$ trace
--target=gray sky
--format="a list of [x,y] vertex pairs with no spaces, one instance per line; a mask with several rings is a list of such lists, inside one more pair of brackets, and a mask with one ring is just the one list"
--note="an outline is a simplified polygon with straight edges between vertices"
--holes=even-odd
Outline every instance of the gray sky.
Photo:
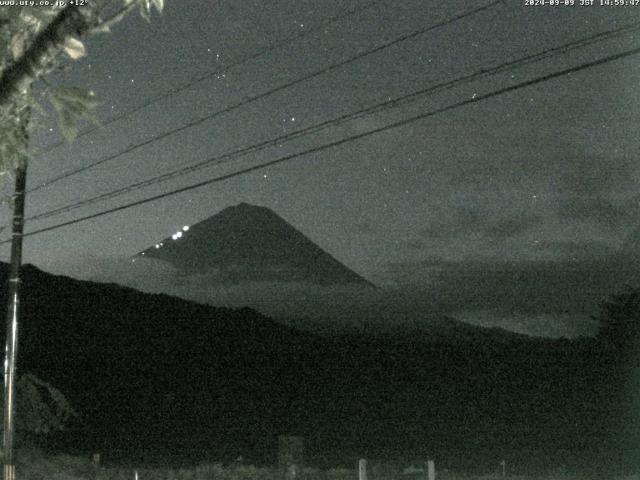
[[[105,262],[86,260],[130,256],[174,232],[177,226],[194,223],[240,201],[270,207],[339,260],[376,283],[429,299],[428,306],[471,322],[548,335],[572,335],[592,332],[595,324],[587,318],[605,295],[635,281],[637,270],[622,247],[638,224],[638,152],[640,56],[633,56],[484,101],[257,172],[27,239],[24,260],[53,271],[85,276]],[[306,29],[312,29],[339,12],[361,6],[364,10],[159,102],[34,160],[29,173],[31,186],[75,167],[88,164],[139,142],[415,30],[490,2],[470,1],[311,1],[299,0],[245,1],[174,0],[149,24],[132,15],[112,32],[89,40],[87,57],[54,78],[57,84],[90,86],[103,101],[99,117],[104,121],[158,95]],[[568,6],[526,6],[523,0],[506,0],[498,6],[397,45],[183,131],[30,195],[27,214],[38,213],[241,147],[251,145],[424,87],[640,20],[640,7]],[[165,191],[363,131],[639,45],[636,32],[428,97],[398,109],[371,116],[221,165],[28,226],[35,229]],[[34,142],[37,149],[58,140],[54,117],[44,119]]]

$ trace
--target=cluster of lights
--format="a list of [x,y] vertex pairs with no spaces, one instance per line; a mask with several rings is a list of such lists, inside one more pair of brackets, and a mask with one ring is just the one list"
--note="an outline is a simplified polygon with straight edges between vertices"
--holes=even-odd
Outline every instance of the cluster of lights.
[[[183,236],[183,232],[185,232],[189,230],[189,226],[187,225],[186,225],[182,227],[182,230],[180,230],[172,235],[172,239],[175,240],[176,240],[182,237]],[[159,244],[155,246],[158,248],[163,245],[162,244]]]
[[[189,231],[190,226],[186,225],[181,228],[182,229],[172,235],[172,240],[177,240],[183,236],[185,232]],[[155,244],[155,249],[160,249],[163,245],[164,247],[164,242],[160,242],[160,243]],[[144,256],[146,252],[141,252],[141,256],[142,254]],[[132,262],[135,262],[135,259],[132,259]]]

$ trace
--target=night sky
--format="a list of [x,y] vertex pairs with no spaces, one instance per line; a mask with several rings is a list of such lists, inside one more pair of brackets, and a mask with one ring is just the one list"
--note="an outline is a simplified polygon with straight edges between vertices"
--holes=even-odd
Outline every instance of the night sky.
[[[122,268],[109,268],[171,234],[182,225],[195,223],[241,201],[269,207],[342,262],[381,287],[400,293],[411,303],[467,321],[541,335],[561,336],[594,333],[597,303],[627,283],[637,283],[634,253],[640,258],[638,129],[640,125],[640,56],[636,55],[512,92],[242,176],[26,239],[24,260],[52,272],[128,282]],[[82,137],[73,143],[38,156],[30,165],[29,186],[119,152],[128,147],[414,31],[492,2],[307,0],[237,1],[173,0],[149,24],[135,14],[107,33],[88,40],[88,56],[49,79],[53,84],[91,87],[102,101],[98,116],[103,122],[210,72],[220,73]],[[398,44],[204,122],[30,194],[26,214],[35,214],[328,120],[404,94],[640,20],[640,7],[568,6],[526,6],[523,0],[506,0],[496,6]],[[467,84],[250,155],[61,215],[26,225],[30,231],[300,151],[638,46],[637,31]],[[41,118],[32,148],[43,149],[60,140],[54,114]],[[225,66],[289,38],[285,45],[225,72]],[[0,220],[6,224],[10,210],[4,206]],[[343,11],[344,17],[319,29]],[[8,260],[7,244],[1,250]]]

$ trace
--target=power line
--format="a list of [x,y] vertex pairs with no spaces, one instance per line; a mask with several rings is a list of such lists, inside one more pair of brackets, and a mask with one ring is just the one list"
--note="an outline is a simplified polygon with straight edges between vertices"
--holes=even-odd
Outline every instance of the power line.
[[494,67],[481,69],[473,73],[392,99],[371,106],[367,108],[316,124],[260,143],[245,147],[179,168],[172,171],[139,181],[120,188],[28,217],[27,220],[37,220],[68,212],[100,201],[110,199],[140,188],[145,187],[191,173],[201,169],[221,164],[260,150],[332,127],[354,119],[400,106],[428,95],[498,73],[502,73],[592,44],[596,42],[616,37],[634,30],[640,29],[640,21],[614,29],[596,34],[511,61],[506,62]]
[[181,126],[129,147],[116,154],[111,155],[85,166],[79,167],[42,183],[28,191],[32,192],[117,158],[140,148],[156,142],[169,136],[195,126],[219,116],[276,93],[349,64],[355,61],[374,54],[398,44],[433,30],[453,23],[486,10],[502,2],[504,0],[495,0],[490,3],[457,15],[431,26],[422,28],[400,36],[371,49],[361,52],[346,59],[330,65],[314,72],[261,93],[247,98],[239,102],[187,123]]
[[[88,128],[77,135],[76,138],[80,138],[96,131],[106,126],[127,118],[149,106],[167,98],[182,92],[206,80],[225,73],[232,69],[259,58],[285,46],[289,46],[293,42],[325,28],[332,24],[345,19],[356,14],[361,13],[384,1],[385,0],[376,0],[366,5],[360,6],[345,10],[337,14],[326,19],[315,27],[309,28],[288,36],[281,40],[259,51],[236,60],[217,69],[205,73],[183,84],[170,89],[140,104],[132,109],[112,117],[98,126]],[[40,152],[40,155],[50,152],[62,146],[67,145],[66,141],[59,141],[47,147]]]
[[[113,213],[195,189],[282,163],[301,157],[336,147],[343,144],[364,138],[409,124],[429,117],[524,88],[590,68],[635,55],[640,54],[640,47],[568,68],[500,89],[433,110],[404,119],[382,127],[377,128],[336,141],[318,146],[257,165],[249,167],[227,174],[216,177],[160,194],[64,222],[25,233],[24,236],[30,236],[58,229],[67,226]],[[11,240],[4,240],[0,244],[6,244]]]

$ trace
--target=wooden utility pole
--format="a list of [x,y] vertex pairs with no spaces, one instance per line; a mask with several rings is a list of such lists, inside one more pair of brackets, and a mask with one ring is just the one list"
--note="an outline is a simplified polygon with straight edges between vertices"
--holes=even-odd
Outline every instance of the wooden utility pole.
[[8,293],[8,302],[6,322],[6,340],[4,374],[4,411],[3,434],[3,461],[4,465],[3,480],[15,480],[14,444],[15,420],[15,400],[16,366],[18,343],[18,330],[20,298],[20,272],[22,257],[26,177],[26,160],[15,170],[15,188],[13,198],[13,214],[11,251]]

